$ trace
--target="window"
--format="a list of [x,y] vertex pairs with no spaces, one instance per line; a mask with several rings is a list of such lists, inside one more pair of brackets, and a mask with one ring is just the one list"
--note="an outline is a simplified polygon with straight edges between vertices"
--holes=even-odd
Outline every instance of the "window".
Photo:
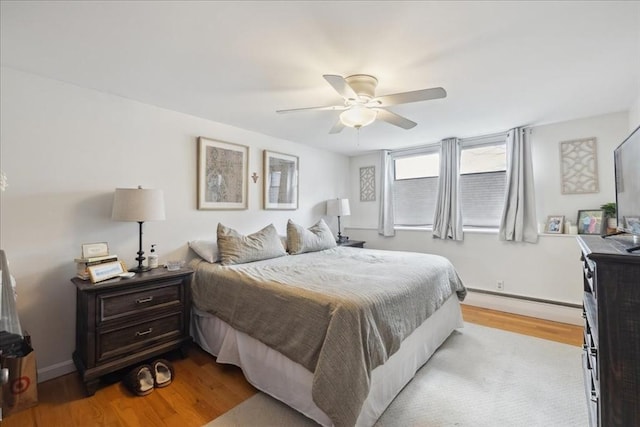
[[[461,141],[460,160],[460,200],[464,227],[491,228],[498,228],[503,210],[506,184],[506,152],[505,135],[495,137],[466,139]],[[438,145],[394,154],[394,211],[395,225],[412,226],[432,226],[435,212],[440,162]]]
[[394,216],[396,225],[423,226],[432,225],[435,211],[439,170],[439,158],[438,147],[432,147],[412,154],[394,158],[394,169],[395,173],[394,188]]
[[501,142],[479,145],[462,145],[460,163],[460,199],[464,226],[471,227],[499,227],[504,203],[504,197],[506,185],[506,145],[503,139]]

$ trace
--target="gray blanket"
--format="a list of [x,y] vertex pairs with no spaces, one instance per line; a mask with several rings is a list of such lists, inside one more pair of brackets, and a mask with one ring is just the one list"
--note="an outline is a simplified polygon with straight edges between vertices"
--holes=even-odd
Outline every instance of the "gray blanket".
[[398,350],[402,341],[444,303],[455,292],[461,301],[467,292],[451,263],[443,257],[426,254],[338,247],[333,249],[225,267],[195,259],[191,265],[196,271],[192,284],[193,302],[197,308],[212,313],[235,328],[255,338],[313,372],[312,397],[317,406],[325,412],[336,426],[353,426],[369,391],[371,371],[383,363]]

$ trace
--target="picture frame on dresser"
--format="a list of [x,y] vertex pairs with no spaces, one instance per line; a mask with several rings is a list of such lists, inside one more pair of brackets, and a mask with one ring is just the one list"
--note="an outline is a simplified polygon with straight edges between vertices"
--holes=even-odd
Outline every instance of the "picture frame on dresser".
[[594,209],[590,210],[579,210],[577,220],[578,234],[593,235],[600,235],[604,234],[606,224],[604,211],[600,209]]

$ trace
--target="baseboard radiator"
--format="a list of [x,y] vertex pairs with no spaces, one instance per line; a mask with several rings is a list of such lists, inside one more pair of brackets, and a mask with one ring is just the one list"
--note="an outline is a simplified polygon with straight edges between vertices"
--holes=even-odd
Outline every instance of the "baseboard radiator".
[[471,305],[527,316],[577,325],[583,325],[582,312],[582,305],[558,301],[549,300],[513,294],[508,294],[481,289],[471,288],[467,288],[468,293],[463,304]]

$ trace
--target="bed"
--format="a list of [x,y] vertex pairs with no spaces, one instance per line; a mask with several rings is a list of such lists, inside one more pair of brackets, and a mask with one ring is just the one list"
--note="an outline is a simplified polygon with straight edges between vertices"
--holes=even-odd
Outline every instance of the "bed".
[[373,425],[392,400],[450,334],[463,325],[459,304],[467,292],[451,263],[443,257],[427,254],[342,247],[229,265],[195,259],[189,264],[195,271],[192,282],[193,310],[192,336],[203,349],[217,357],[218,362],[239,365],[250,383],[322,425],[331,426]]

